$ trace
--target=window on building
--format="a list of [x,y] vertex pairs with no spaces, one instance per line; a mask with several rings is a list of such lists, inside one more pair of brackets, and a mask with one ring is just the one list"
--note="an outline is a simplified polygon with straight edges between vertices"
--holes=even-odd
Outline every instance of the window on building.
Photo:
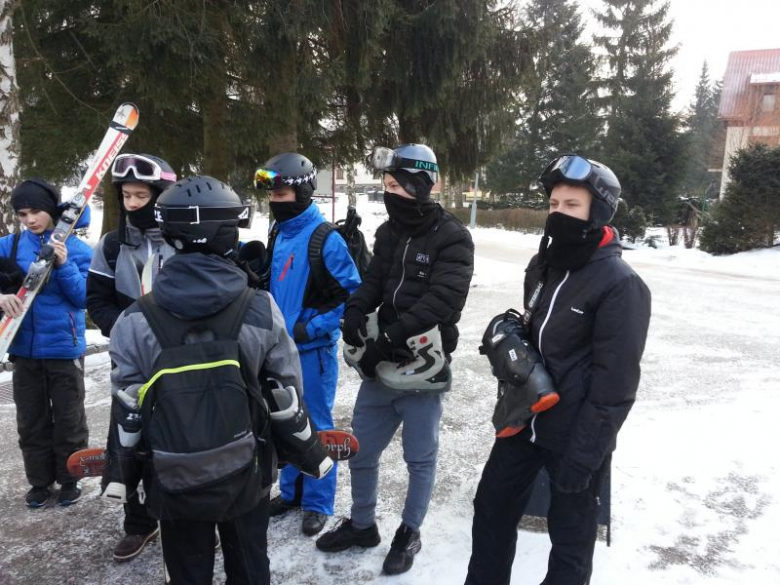
[[336,179],[338,180],[342,180],[345,178],[344,175],[344,169],[342,168],[337,168],[336,171]]
[[762,96],[761,109],[762,112],[774,112],[775,110],[777,98],[777,86],[773,85],[768,85],[764,90],[764,95]]

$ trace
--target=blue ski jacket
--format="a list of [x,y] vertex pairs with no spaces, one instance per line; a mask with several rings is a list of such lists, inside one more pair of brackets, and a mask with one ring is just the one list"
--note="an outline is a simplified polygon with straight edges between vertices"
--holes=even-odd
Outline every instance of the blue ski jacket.
[[[92,247],[75,236],[70,236],[66,242],[68,257],[64,265],[53,268],[48,281],[37,295],[23,321],[8,351],[9,354],[31,359],[76,359],[84,354],[86,347],[85,334],[86,280],[92,256]],[[26,229],[20,232],[16,262],[24,273],[28,271],[43,243],[48,242],[51,230],[37,236]],[[14,234],[0,238],[0,257],[11,257]],[[77,223],[76,228],[88,227],[90,218],[88,206]]]
[[[279,231],[274,244],[271,266],[270,292],[281,309],[289,333],[292,337],[295,324],[301,322],[305,324],[309,341],[298,344],[299,351],[303,351],[336,343],[340,335],[339,327],[344,308],[343,302],[334,308],[326,307],[318,309],[304,307],[304,297],[311,272],[308,257],[309,240],[316,227],[326,221],[316,205],[312,203],[302,214],[278,224]],[[328,271],[349,294],[355,291],[361,283],[359,274],[343,238],[334,231],[326,238],[322,251],[323,263]]]

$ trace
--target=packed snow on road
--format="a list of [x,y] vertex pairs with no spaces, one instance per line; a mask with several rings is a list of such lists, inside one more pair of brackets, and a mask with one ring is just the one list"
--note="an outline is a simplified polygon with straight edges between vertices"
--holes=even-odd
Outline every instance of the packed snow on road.
[[[618,438],[612,478],[612,544],[596,543],[593,584],[675,585],[780,584],[780,545],[776,533],[780,520],[780,459],[775,448],[780,442],[780,309],[780,248],[716,258],[696,250],[662,246],[624,251],[624,257],[649,285],[653,295],[653,313],[636,404]],[[381,565],[400,520],[407,478],[398,437],[382,457],[378,522],[383,541],[377,548],[330,555],[320,552],[301,532],[298,512],[271,521],[268,535],[273,581],[278,585],[384,583],[403,585],[456,584],[464,581],[471,548],[472,499],[494,437],[490,420],[496,389],[487,360],[477,352],[484,329],[494,315],[510,307],[521,308],[524,267],[537,248],[540,236],[480,227],[473,232],[476,248],[475,275],[460,325],[461,335],[453,366],[454,387],[447,397],[441,427],[437,483],[429,514],[422,528],[422,549],[411,571],[398,577],[381,577]],[[23,496],[27,488],[16,435],[15,406],[7,399],[0,402],[0,584],[143,584],[162,582],[162,561],[158,542],[127,565],[111,561],[113,547],[122,534],[122,508],[99,499],[99,479],[85,479],[83,500],[71,508],[26,509]],[[104,445],[109,413],[109,359],[105,353],[87,358],[87,405],[91,445]],[[537,585],[544,577],[549,547],[547,534],[520,530],[512,584]],[[348,429],[360,378],[342,363],[334,416],[337,426]],[[336,513],[326,530],[350,513],[349,466],[340,466]],[[359,201],[368,240],[385,216],[382,204]],[[243,232],[243,239],[265,239],[268,218],[258,215],[251,231]],[[96,243],[102,214],[96,209],[89,241]],[[216,582],[225,582],[218,553]],[[345,216],[345,202],[338,201],[336,218]],[[0,381],[6,388],[11,374],[2,374]],[[330,202],[321,207],[330,220]]]

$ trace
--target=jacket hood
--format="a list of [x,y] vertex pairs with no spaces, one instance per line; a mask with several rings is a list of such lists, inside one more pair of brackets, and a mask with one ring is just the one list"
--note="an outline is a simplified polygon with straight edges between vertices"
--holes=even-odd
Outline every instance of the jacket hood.
[[212,315],[223,309],[239,295],[247,286],[247,275],[233,263],[217,256],[194,253],[190,254],[177,254],[165,262],[154,284],[153,293],[156,301],[161,307],[186,319],[197,319]]

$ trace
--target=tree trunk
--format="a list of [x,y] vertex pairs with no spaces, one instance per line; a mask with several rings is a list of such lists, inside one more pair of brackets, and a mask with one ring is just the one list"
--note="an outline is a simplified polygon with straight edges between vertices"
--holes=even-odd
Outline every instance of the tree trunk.
[[348,205],[352,207],[356,207],[355,182],[355,169],[354,164],[350,163],[346,169],[347,180],[346,191],[348,199]]
[[101,230],[101,235],[106,233],[112,230],[117,229],[120,211],[119,206],[119,202],[113,184],[110,170],[104,177],[99,187],[102,191],[103,211],[103,218]]
[[16,67],[13,46],[13,35],[12,16],[18,0],[0,0],[0,236],[16,231],[18,224],[10,202],[10,193],[18,181],[18,164],[20,153],[19,91],[16,81]]
[[457,188],[454,194],[454,204],[455,208],[459,209],[463,209],[464,199],[463,192],[465,187],[462,182],[457,182],[456,186]]
[[203,170],[204,174],[212,176],[222,181],[228,182],[230,168],[229,155],[230,151],[225,134],[225,130],[227,123],[227,96],[224,90],[215,92],[201,101],[203,120]]
[[273,112],[274,131],[268,141],[269,156],[273,156],[283,152],[296,152],[299,148],[299,142],[297,137],[298,115],[296,86],[297,82],[296,42],[286,36],[278,40],[285,45],[284,55],[276,66],[277,76],[277,82],[269,90],[266,95],[266,107],[269,112]]

